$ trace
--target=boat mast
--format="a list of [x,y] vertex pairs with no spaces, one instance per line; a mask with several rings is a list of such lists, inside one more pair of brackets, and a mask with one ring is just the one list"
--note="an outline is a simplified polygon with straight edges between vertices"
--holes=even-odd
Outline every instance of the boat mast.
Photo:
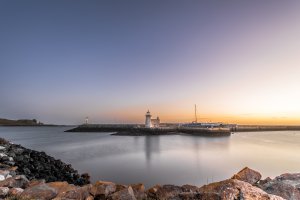
[[197,123],[197,108],[195,103],[195,123]]

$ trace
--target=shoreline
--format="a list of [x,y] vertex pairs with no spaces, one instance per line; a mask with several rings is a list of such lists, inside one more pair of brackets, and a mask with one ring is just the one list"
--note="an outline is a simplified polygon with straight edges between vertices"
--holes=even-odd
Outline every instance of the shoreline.
[[[91,200],[96,199],[119,200],[132,200],[143,199],[147,200],[162,199],[187,199],[213,200],[226,199],[242,199],[246,200],[259,199],[271,200],[296,199],[300,199],[300,174],[283,174],[273,179],[269,178],[261,180],[261,173],[246,167],[230,178],[222,181],[216,182],[201,186],[189,185],[175,186],[177,185],[156,185],[148,189],[141,183],[126,185],[105,181],[97,181],[93,184],[89,184],[89,176],[86,174],[79,175],[71,166],[53,158],[45,153],[28,149],[19,145],[8,142],[4,139],[0,139],[0,197],[8,200],[15,199],[29,200],[30,199],[66,199]],[[47,171],[60,178],[59,180],[44,179],[47,174],[43,173],[42,166],[49,166],[49,162],[47,159],[51,160],[52,165]],[[28,172],[26,162],[33,166]],[[68,174],[74,174],[72,181],[70,181]],[[18,158],[23,155],[22,159]]]

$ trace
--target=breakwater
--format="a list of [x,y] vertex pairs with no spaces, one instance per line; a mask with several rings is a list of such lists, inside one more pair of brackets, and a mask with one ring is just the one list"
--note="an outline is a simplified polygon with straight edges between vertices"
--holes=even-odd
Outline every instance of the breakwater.
[[66,131],[67,132],[113,132],[112,136],[113,135],[128,136],[132,136],[163,135],[186,134],[190,135],[211,137],[218,136],[230,136],[232,132],[228,129],[220,128],[208,129],[210,128],[198,128],[176,127],[172,127],[154,128],[150,128],[138,127],[135,125],[81,125],[77,127]]
[[264,125],[240,125],[234,128],[231,128],[231,131],[234,132],[252,132],[269,131],[300,131],[300,126],[284,126],[276,125],[278,126]]

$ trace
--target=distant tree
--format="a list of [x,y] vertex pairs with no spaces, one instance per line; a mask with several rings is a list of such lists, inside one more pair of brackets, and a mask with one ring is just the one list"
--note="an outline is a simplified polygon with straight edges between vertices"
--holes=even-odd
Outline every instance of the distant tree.
[[33,121],[33,123],[37,124],[37,120],[35,119],[31,120]]

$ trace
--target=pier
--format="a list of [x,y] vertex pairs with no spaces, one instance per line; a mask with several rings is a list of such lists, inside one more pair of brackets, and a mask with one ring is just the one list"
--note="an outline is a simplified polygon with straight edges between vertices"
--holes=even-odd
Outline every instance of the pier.
[[117,125],[119,124],[105,125],[97,125],[92,124],[88,125],[84,124],[72,129],[65,131],[68,132],[112,132],[112,135],[131,136],[140,136],[163,135],[172,135],[185,134],[199,136],[207,136],[211,137],[218,136],[229,136],[232,134],[231,133],[230,129],[224,128],[198,128],[176,127],[169,127],[151,128],[141,127],[141,125],[131,124]]

